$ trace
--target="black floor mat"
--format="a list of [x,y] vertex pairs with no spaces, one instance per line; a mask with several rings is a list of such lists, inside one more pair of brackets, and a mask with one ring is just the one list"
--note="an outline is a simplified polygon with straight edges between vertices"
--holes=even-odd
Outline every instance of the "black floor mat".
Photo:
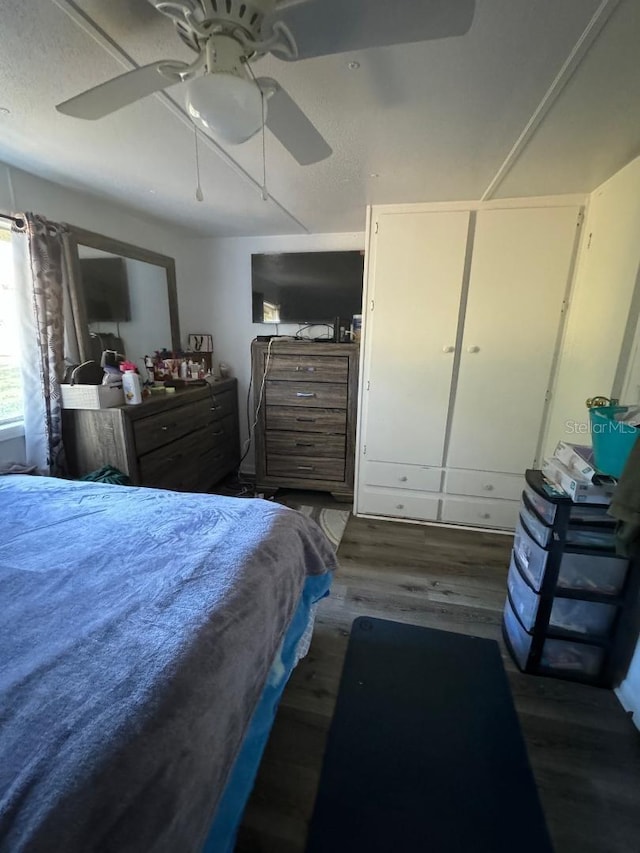
[[366,617],[354,621],[324,760],[320,784],[308,840],[307,853],[415,853],[549,853],[552,848],[497,642]]

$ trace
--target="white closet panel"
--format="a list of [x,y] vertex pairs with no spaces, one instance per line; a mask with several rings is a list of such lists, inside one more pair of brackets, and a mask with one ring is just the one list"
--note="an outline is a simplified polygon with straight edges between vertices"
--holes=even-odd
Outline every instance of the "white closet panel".
[[484,210],[478,213],[460,367],[447,463],[448,467],[489,471],[520,473],[533,464],[545,409],[545,400],[577,234],[579,207]]
[[372,242],[373,251],[366,334],[368,349],[364,380],[370,384],[365,394],[366,460],[441,467],[443,453],[468,233],[469,212],[459,212],[385,213],[378,217],[378,232]]

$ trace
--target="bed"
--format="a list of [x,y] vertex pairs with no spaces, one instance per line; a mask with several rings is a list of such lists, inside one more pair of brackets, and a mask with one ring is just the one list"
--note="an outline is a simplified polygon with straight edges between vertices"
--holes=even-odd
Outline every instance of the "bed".
[[296,659],[315,602],[327,594],[336,555],[318,527],[300,513],[269,502],[15,475],[0,476],[0,600],[2,607],[0,635],[0,851],[19,852],[152,851],[230,853],[280,695]]

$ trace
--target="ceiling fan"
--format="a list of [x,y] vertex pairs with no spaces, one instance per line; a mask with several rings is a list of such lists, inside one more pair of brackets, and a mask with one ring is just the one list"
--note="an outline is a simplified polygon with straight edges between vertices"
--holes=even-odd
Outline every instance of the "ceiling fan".
[[476,0],[279,0],[148,0],[161,13],[172,19],[182,40],[198,54],[192,64],[168,59],[132,70],[57,105],[58,112],[84,119],[99,119],[142,98],[179,83],[186,83],[186,108],[193,122],[224,143],[238,144],[246,141],[266,126],[302,166],[321,161],[333,153],[329,145],[279,83],[271,78],[256,78],[251,65],[268,52],[288,62],[349,51],[463,35],[472,23]]

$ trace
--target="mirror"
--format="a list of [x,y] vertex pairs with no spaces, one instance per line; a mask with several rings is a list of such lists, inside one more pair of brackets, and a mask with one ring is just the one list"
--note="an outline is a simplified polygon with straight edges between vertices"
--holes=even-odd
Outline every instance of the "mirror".
[[90,359],[99,360],[104,349],[117,350],[139,366],[145,357],[164,347],[179,351],[180,345],[175,269],[175,263],[172,258],[91,232],[71,226],[70,237],[71,294],[80,359],[84,361]]

